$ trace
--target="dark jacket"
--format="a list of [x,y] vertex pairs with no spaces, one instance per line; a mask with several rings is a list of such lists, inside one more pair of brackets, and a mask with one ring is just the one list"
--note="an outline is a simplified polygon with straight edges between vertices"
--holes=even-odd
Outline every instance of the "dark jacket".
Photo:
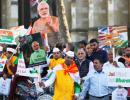
[[80,63],[79,59],[76,59],[75,62],[78,67],[79,71],[80,78],[85,77],[87,74],[89,70],[89,68],[90,60],[86,59],[81,63]]
[[97,51],[93,52],[91,56],[89,56],[89,58],[92,62],[95,58],[100,58],[103,62],[104,63],[108,61],[108,59],[107,52],[105,50],[99,49]]

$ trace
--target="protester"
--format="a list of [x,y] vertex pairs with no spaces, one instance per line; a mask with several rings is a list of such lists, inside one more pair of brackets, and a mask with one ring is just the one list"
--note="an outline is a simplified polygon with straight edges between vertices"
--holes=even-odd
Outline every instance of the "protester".
[[81,78],[85,77],[89,71],[94,69],[93,66],[93,64],[90,60],[86,59],[86,53],[83,48],[79,49],[78,50],[77,55],[78,59],[76,60],[75,61],[77,66],[78,66],[80,77]]
[[128,46],[125,50],[125,55],[121,58],[125,59],[125,63],[126,67],[130,67],[130,45],[128,45]]
[[87,44],[86,47],[86,58],[90,60],[91,60],[91,56],[93,52],[93,50],[90,45],[91,44]]
[[108,53],[108,60],[105,64],[104,62],[103,68],[109,68],[107,69],[115,67],[118,68],[125,68],[124,64],[115,60],[114,61],[113,54],[112,50],[109,50]]
[[85,42],[87,41],[83,40],[79,42],[79,48],[83,48],[85,51],[87,43]]
[[90,57],[92,61],[97,57],[98,57],[103,60],[104,63],[108,61],[107,52],[106,51],[99,48],[99,43],[97,39],[91,39],[90,41],[90,45],[93,50],[93,52],[91,56]]
[[79,100],[84,100],[87,92],[89,92],[89,100],[109,100],[109,95],[108,97],[109,93],[109,89],[107,85],[107,76],[105,72],[102,67],[103,67],[103,61],[99,58],[95,58],[93,64],[94,62],[94,69],[96,70],[92,70],[94,71],[88,74],[84,83],[82,92],[81,93],[79,98],[81,99]]
[[59,64],[62,64],[64,61],[64,59],[63,59],[59,49],[54,47],[53,50],[53,58],[51,59],[50,60],[49,68],[52,69]]
[[40,49],[39,43],[36,41],[35,40],[32,44],[32,48],[34,52],[31,54],[30,59],[30,64],[34,64],[39,63],[46,61],[46,54],[44,50],[42,49]]
[[78,69],[76,65],[73,60],[74,56],[74,52],[70,51],[68,51],[67,53],[66,51],[65,61],[64,63],[57,66],[53,69],[54,71],[53,75],[51,75],[50,79],[45,82],[40,82],[40,86],[42,87],[46,87],[50,86],[53,82],[55,82],[54,85],[54,93],[53,100],[75,100],[76,96],[75,98],[75,95],[78,95],[73,93],[75,92],[76,94],[76,91],[74,91],[74,88],[75,82],[80,83],[80,79]]
[[6,51],[7,51],[6,54],[7,60],[4,70],[4,72],[5,70],[10,77],[13,75],[15,75],[17,67],[16,66],[15,62],[17,59],[17,57],[13,54],[16,54],[16,50],[14,48],[8,47]]
[[[17,59],[17,56],[15,55],[16,53],[16,49],[15,49],[11,47],[7,47],[6,52],[7,61],[4,68],[3,73],[6,73],[8,77],[9,78],[13,79],[13,78],[16,73],[17,68],[17,64],[15,63]],[[14,91],[15,87],[14,89],[13,81],[10,87],[9,100],[12,100],[13,99]],[[12,90],[13,90],[13,91],[12,92]]]

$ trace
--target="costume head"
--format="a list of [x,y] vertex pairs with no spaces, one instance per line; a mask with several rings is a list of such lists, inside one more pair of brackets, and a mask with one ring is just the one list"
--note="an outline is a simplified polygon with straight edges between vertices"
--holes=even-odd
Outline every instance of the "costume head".
[[38,13],[41,18],[44,18],[49,16],[49,5],[44,1],[43,1],[39,3],[37,9]]

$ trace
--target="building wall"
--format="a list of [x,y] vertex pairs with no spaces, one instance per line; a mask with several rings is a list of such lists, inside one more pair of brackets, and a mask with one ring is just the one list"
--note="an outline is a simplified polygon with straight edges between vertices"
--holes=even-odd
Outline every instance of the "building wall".
[[1,18],[2,28],[9,28],[15,26],[19,25],[18,24],[18,0],[1,0]]
[[[130,30],[130,0],[64,0],[66,9],[66,14],[69,25],[70,33],[71,31],[72,41],[75,42],[85,39],[89,40],[93,37],[97,37],[97,28],[102,26],[121,25],[128,25],[129,32]],[[20,23],[20,20],[18,20],[18,12],[20,13],[26,11],[25,6],[21,6],[25,9],[20,12],[19,12],[18,7],[18,1],[27,1],[25,0],[1,0],[1,20],[2,28],[8,28],[13,26],[17,26],[19,22],[21,25],[23,22],[26,23],[28,19],[24,17],[27,17],[23,14],[22,18],[21,16],[22,23]],[[129,37],[130,37],[130,36],[128,33]],[[27,11],[26,13],[28,13]],[[78,38],[80,39],[77,39]]]
[[[93,37],[97,37],[97,31],[98,27],[105,26],[122,25],[128,25],[129,28],[130,26],[130,0],[70,0],[71,2],[71,16],[67,14],[67,16],[71,17],[72,20],[70,21],[68,20],[69,25],[71,25],[70,29],[72,33],[72,39],[74,41],[81,41],[79,40],[85,39],[89,40]],[[65,5],[68,10],[70,9],[70,8],[67,7],[67,2]],[[76,39],[75,38],[80,38],[78,40]],[[85,37],[83,38],[83,36],[87,36]],[[68,1],[66,0],[63,1]]]

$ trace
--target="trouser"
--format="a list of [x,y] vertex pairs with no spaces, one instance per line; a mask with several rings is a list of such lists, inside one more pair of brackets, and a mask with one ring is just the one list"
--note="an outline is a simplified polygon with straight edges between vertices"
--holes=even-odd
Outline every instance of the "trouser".
[[89,100],[110,100],[109,97],[109,95],[104,96],[100,97],[93,96],[89,95]]

